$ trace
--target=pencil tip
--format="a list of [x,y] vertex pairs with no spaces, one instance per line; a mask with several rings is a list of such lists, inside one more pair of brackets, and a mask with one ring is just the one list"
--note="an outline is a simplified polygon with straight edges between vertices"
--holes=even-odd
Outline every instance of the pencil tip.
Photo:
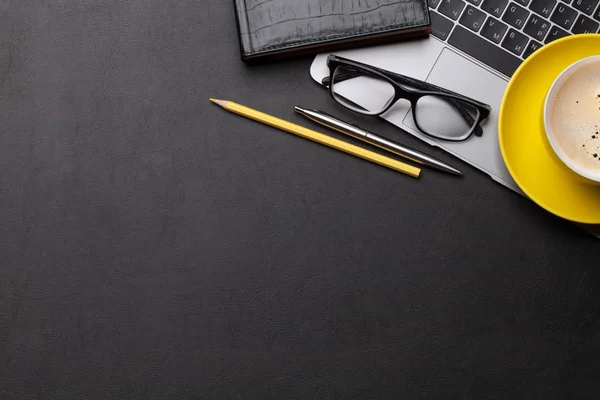
[[226,107],[225,106],[227,102],[226,101],[212,98],[209,98],[210,101],[222,107]]

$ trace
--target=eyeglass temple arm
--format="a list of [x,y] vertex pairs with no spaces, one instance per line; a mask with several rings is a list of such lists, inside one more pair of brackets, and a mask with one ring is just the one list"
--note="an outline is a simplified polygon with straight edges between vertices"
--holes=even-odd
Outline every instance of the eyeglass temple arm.
[[[398,74],[387,71],[385,73],[392,75],[398,80],[406,82],[417,89],[424,90],[436,90],[446,94],[458,95],[458,94],[437,86]],[[469,124],[474,124],[475,120],[465,108],[457,101],[451,99],[450,101],[451,105],[455,107],[463,119]],[[336,81],[338,78],[340,82],[354,78],[363,74],[362,72],[356,71],[354,72],[345,72],[336,75]],[[483,131],[481,127],[477,126],[473,133],[477,136],[482,136]],[[330,77],[326,77],[322,79],[322,84],[328,87],[330,83]],[[363,109],[365,108],[358,106]],[[376,69],[378,68],[372,67]]]
[[[417,89],[424,90],[436,90],[446,94],[456,95],[461,96],[458,94],[453,92],[437,86],[405,76],[387,71],[380,71],[385,74],[394,76],[397,80],[405,82],[413,87]],[[336,81],[342,82],[356,77],[364,74],[367,71],[356,71],[351,72],[347,72],[341,73],[336,74]],[[328,76],[322,79],[322,84],[329,87],[330,81],[330,77]],[[346,67],[347,69],[351,70],[351,67]],[[377,68],[371,67],[372,68],[377,70]]]
[[[399,81],[412,85],[414,88],[422,90],[435,90],[443,93],[465,98],[484,107],[489,108],[489,105],[468,97],[436,85],[390,71],[373,66],[367,66],[370,68],[385,75],[390,75]],[[343,77],[342,81],[357,76],[356,70],[351,66],[346,66],[344,67],[350,70],[356,71],[339,74]],[[329,77],[324,77],[321,84],[328,85],[330,80]],[[343,76],[348,75],[348,78]]]

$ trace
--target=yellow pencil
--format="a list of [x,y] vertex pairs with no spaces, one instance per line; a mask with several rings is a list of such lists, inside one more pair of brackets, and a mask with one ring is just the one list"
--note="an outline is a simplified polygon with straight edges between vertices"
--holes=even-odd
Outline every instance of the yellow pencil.
[[299,136],[358,157],[386,167],[396,171],[404,173],[418,179],[421,170],[418,168],[391,158],[387,157],[355,145],[312,130],[244,106],[231,101],[221,100],[210,98],[212,102],[231,112],[235,113],[262,123]]

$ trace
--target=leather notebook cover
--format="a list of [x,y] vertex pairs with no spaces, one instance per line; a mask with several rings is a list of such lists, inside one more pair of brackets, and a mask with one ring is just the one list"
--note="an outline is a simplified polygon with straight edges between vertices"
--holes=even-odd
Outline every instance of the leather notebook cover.
[[243,0],[235,0],[238,31],[243,61],[251,61],[295,56],[374,44],[379,44],[427,35],[431,32],[427,0]]

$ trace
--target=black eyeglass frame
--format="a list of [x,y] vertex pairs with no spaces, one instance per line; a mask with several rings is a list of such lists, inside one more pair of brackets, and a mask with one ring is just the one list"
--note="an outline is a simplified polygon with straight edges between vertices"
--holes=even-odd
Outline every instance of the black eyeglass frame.
[[[480,125],[482,121],[489,117],[492,108],[487,104],[432,84],[406,76],[332,54],[328,56],[327,63],[331,75],[322,79],[322,84],[328,87],[329,92],[334,100],[349,109],[363,115],[378,116],[386,112],[400,99],[407,99],[411,105],[413,119],[417,128],[423,133],[433,138],[455,142],[459,142],[469,139],[472,135],[481,136],[483,132]],[[380,111],[374,113],[368,112],[360,106],[355,108],[338,100],[336,95],[333,91],[333,85],[330,84],[338,67],[350,67],[357,70],[357,75],[348,76],[345,80],[358,76],[362,73],[374,75],[390,83],[395,91],[394,95]],[[447,98],[451,104],[455,107],[466,121],[473,124],[470,131],[457,138],[442,137],[428,132],[419,125],[416,113],[416,104],[423,96],[437,96]],[[464,102],[478,111],[475,120],[460,103],[452,100]]]

